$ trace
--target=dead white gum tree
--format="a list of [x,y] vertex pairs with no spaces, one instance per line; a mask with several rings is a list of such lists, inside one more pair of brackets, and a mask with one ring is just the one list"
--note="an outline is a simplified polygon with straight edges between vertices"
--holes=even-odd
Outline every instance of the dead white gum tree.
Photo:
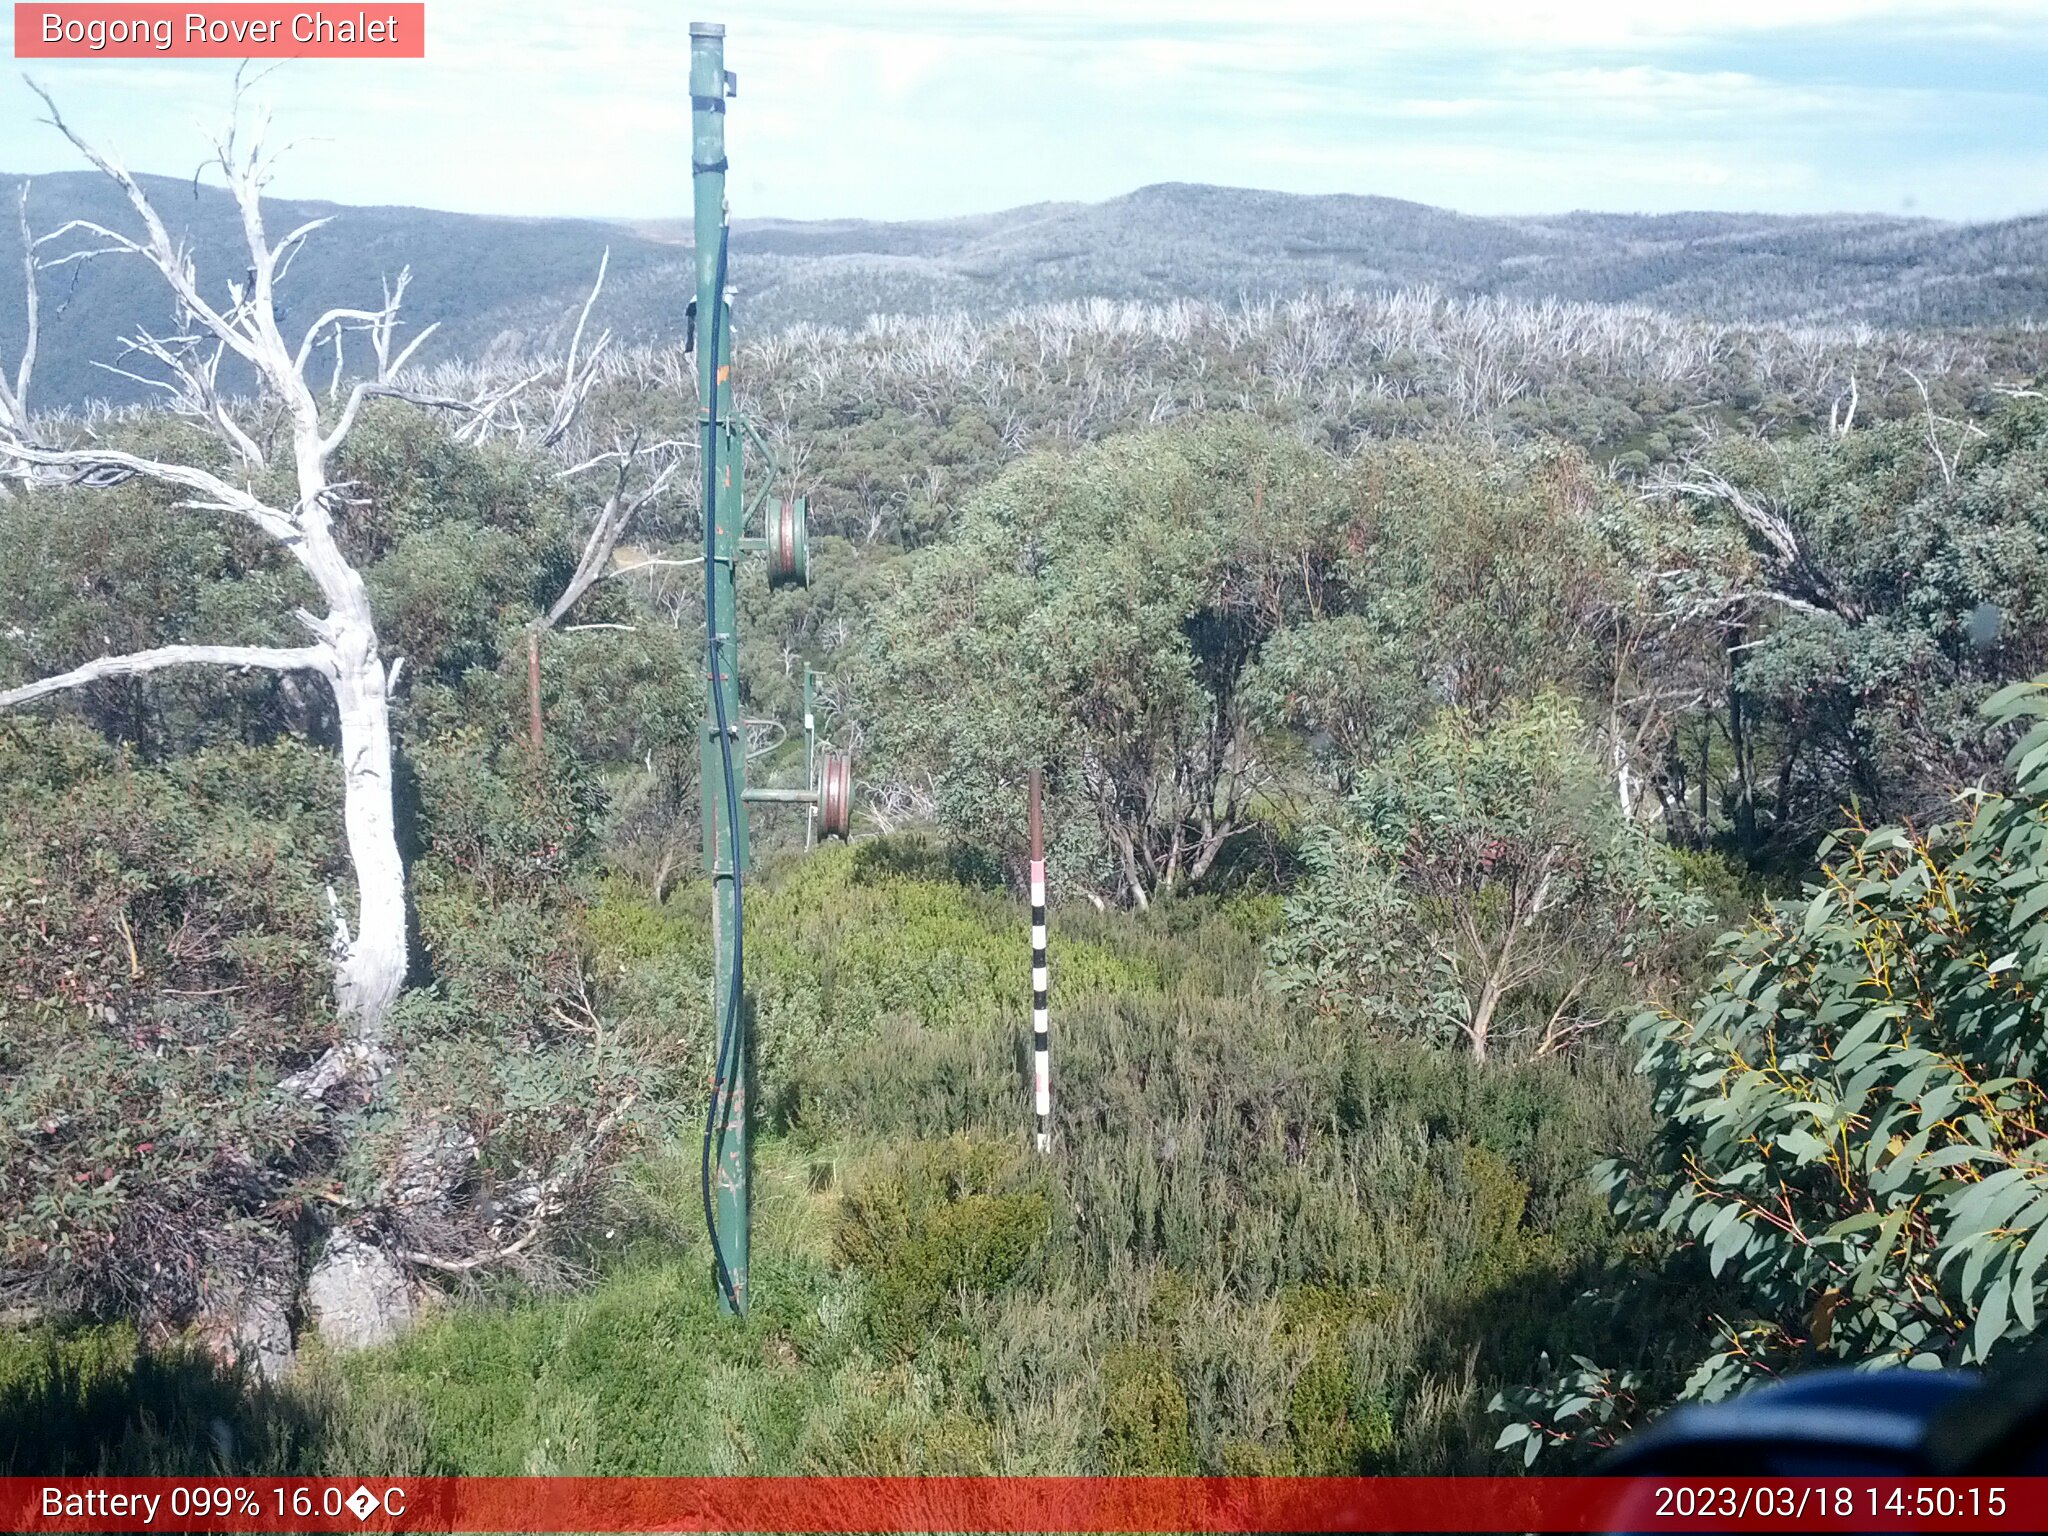
[[[24,224],[29,300],[28,341],[16,379],[0,404],[0,476],[31,486],[110,486],[140,477],[183,493],[176,510],[240,517],[285,550],[317,589],[323,609],[296,611],[308,643],[288,647],[181,644],[108,657],[0,694],[1,709],[107,679],[196,664],[313,673],[325,681],[334,699],[343,772],[345,836],[356,887],[353,922],[333,895],[335,990],[343,1031],[337,1046],[291,1086],[314,1095],[341,1083],[373,1081],[386,1066],[386,1024],[407,976],[406,882],[395,829],[390,697],[403,661],[384,657],[362,575],[342,553],[334,520],[349,503],[329,469],[368,398],[384,394],[487,417],[491,402],[445,400],[412,393],[394,381],[434,326],[393,351],[406,277],[386,286],[381,307],[328,309],[293,344],[280,330],[275,289],[296,254],[327,219],[311,220],[273,242],[264,226],[260,197],[272,162],[259,133],[244,147],[232,127],[213,155],[239,208],[249,267],[240,279],[204,292],[189,249],[174,239],[135,176],[68,127],[46,90],[34,85],[50,113],[48,121],[123,192],[140,228],[135,234],[77,219],[31,242]],[[177,334],[124,337],[126,354],[154,366],[150,375],[114,369],[164,392],[170,409],[205,426],[226,448],[222,469],[146,458],[91,442],[60,446],[41,439],[26,410],[36,337],[36,272],[98,257],[140,258],[158,273],[173,298]],[[325,423],[305,370],[323,342],[340,349],[344,333],[366,336],[376,364]],[[290,504],[258,494],[252,484],[288,452],[293,480]],[[223,392],[222,365],[236,358],[254,378],[256,399],[239,402]]]

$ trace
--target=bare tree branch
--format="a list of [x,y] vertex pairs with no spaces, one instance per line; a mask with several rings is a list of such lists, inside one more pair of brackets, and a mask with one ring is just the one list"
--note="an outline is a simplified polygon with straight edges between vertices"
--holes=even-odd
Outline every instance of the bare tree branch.
[[1724,503],[1732,508],[1743,525],[1766,546],[1767,557],[1798,590],[1790,594],[1771,594],[1774,599],[1795,607],[1829,611],[1854,624],[1864,618],[1860,605],[1842,593],[1812,558],[1793,526],[1781,515],[1716,472],[1696,463],[1687,465],[1684,472],[1658,477],[1644,488],[1643,499],[1684,494]]
[[235,418],[226,397],[219,388],[219,371],[226,354],[226,345],[215,340],[209,353],[197,334],[159,338],[145,331],[121,340],[126,352],[144,354],[164,368],[171,377],[154,379],[96,361],[94,366],[169,392],[173,410],[210,428],[247,464],[259,469],[267,467],[267,455]]
[[[323,441],[323,456],[330,454],[348,435],[364,403],[370,398],[393,398],[427,409],[447,411],[467,418],[454,434],[459,441],[484,437],[497,410],[541,376],[534,372],[494,389],[486,389],[473,399],[436,395],[394,384],[365,381],[355,384],[333,429]],[[424,340],[425,332],[414,341]]]
[[585,1140],[568,1150],[551,1176],[528,1188],[534,1205],[525,1218],[525,1230],[499,1246],[451,1260],[416,1250],[398,1250],[398,1256],[409,1262],[444,1274],[460,1275],[517,1257],[545,1232],[548,1222],[568,1208],[572,1187],[604,1145],[622,1116],[633,1107],[637,1097],[629,1094],[596,1122]]
[[294,358],[295,366],[303,370],[321,338],[332,325],[337,332],[342,329],[341,321],[354,321],[372,325],[379,319],[382,312],[349,307],[336,307],[325,311],[307,328]]
[[[564,386],[572,385],[577,376],[577,354],[592,310],[601,292],[608,268],[610,247],[606,247],[601,256],[599,271],[593,286],[582,307],[571,340],[564,369]],[[602,348],[609,336],[607,331],[593,350],[593,362],[597,351]]]
[[[119,249],[141,255],[159,270],[183,308],[247,360],[261,368],[262,362],[256,343],[239,322],[252,297],[235,289],[236,304],[226,316],[205,300],[198,291],[194,266],[188,253],[174,241],[145,193],[127,170],[83,139],[66,123],[49,92],[33,78],[27,82],[49,111],[47,122],[58,130],[88,161],[117,184],[144,225],[149,240],[140,243],[89,221],[74,221],[68,228],[82,228],[108,239]],[[267,273],[259,269],[259,275],[267,298]],[[269,252],[265,246],[260,252],[267,260]]]
[[67,672],[0,693],[0,710],[111,678],[136,676],[179,666],[204,665],[284,671],[312,670],[332,675],[335,657],[328,647],[320,645],[297,648],[239,646],[173,645],[119,656],[103,657]]
[[608,574],[615,577],[627,575],[644,570],[701,566],[704,559],[703,555],[684,558],[670,558],[650,557],[625,565],[615,566]]
[[[620,540],[637,515],[660,497],[677,475],[681,462],[674,443],[662,443],[644,451],[636,438],[625,446],[595,457],[563,473],[564,479],[610,461],[615,464],[615,478],[610,494],[594,520],[575,572],[537,628],[544,632],[557,626],[594,584],[611,574],[613,557]],[[632,474],[642,457],[663,454],[661,464],[650,480],[636,491],[630,488]]]
[[[260,130],[244,145],[237,142],[238,123],[214,144],[239,214],[249,262],[245,279],[227,284],[228,303],[219,307],[203,297],[191,255],[170,233],[136,178],[69,128],[48,92],[31,81],[59,133],[122,190],[143,227],[140,239],[78,220],[36,243],[40,249],[59,237],[86,234],[97,249],[141,256],[162,277],[176,302],[178,335],[138,336],[127,345],[169,370],[173,397],[250,465],[264,461],[257,439],[234,419],[218,386],[220,365],[230,353],[251,365],[260,396],[281,409],[288,425],[296,498],[285,508],[202,468],[150,459],[92,443],[61,449],[35,442],[25,421],[0,432],[0,475],[40,486],[111,487],[142,477],[190,494],[177,506],[224,511],[248,520],[292,555],[322,596],[323,612],[297,614],[318,644],[294,651],[257,647],[173,646],[97,662],[4,696],[13,703],[98,679],[193,663],[318,670],[331,686],[338,722],[344,785],[343,825],[355,877],[357,921],[353,935],[337,909],[334,954],[337,1003],[348,1032],[336,1067],[354,1080],[360,1064],[381,1058],[383,1030],[405,981],[407,900],[403,859],[396,839],[389,692],[396,673],[384,661],[365,582],[336,539],[335,519],[349,503],[326,470],[347,429],[322,433],[317,401],[297,358],[279,332],[274,280],[322,221],[303,223],[273,245],[263,228],[262,195],[269,168]],[[387,364],[402,278],[368,324],[382,364]],[[75,250],[45,264],[88,259]]]
[[[1830,436],[1845,437],[1852,431],[1860,397],[1856,374],[1851,371],[1846,402],[1842,396],[1837,396],[1830,406]],[[1842,408],[1846,404],[1846,411]]]
[[295,519],[200,468],[148,459],[111,448],[48,449],[0,437],[0,456],[12,461],[18,477],[39,485],[79,485],[103,489],[139,477],[191,491],[205,499],[200,504],[241,515],[280,543],[296,546],[302,533]]
[[1907,366],[1903,369],[1915,384],[1923,402],[1930,451],[1947,487],[1953,488],[1957,463],[1960,456],[1960,448],[1950,453],[1944,450],[1940,441],[1939,427],[1941,420],[1934,410],[1929,390],[1918,372]]
[[581,310],[571,341],[549,423],[540,440],[542,447],[553,447],[568,434],[596,380],[602,355],[611,338],[610,331],[602,333],[579,368],[578,354],[590,314],[602,290],[609,263],[609,247],[603,253],[595,283]]

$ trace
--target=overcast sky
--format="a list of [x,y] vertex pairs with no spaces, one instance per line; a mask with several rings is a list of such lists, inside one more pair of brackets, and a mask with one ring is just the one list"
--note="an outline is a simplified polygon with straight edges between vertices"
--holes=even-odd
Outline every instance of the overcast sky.
[[[729,120],[735,215],[939,217],[1053,199],[1098,200],[1163,180],[1398,196],[1477,213],[1705,208],[1781,211],[1873,210],[1985,219],[2048,209],[2048,0],[1197,0],[902,0],[879,6],[818,0],[703,7],[675,0],[428,0],[426,60],[289,62],[259,87],[292,149],[273,185],[279,194],[499,213],[659,217],[687,212],[687,22],[694,14],[728,23],[727,63],[740,77]],[[190,176],[204,149],[200,128],[224,117],[231,63],[126,61],[35,61],[74,124],[138,169]],[[0,90],[0,171],[76,168],[18,76]]]

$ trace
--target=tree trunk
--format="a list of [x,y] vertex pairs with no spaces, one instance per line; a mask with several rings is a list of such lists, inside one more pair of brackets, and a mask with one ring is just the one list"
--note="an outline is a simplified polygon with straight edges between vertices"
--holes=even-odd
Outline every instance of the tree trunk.
[[384,1043],[386,1021],[404,985],[408,968],[405,873],[397,839],[388,692],[393,673],[386,670],[364,579],[335,545],[325,499],[327,484],[316,444],[317,421],[299,421],[297,435],[303,537],[295,553],[330,603],[325,618],[301,617],[334,652],[332,681],[339,720],[345,833],[358,891],[358,909],[353,935],[337,917],[336,996],[345,1034],[355,1043],[378,1051]]
[[1496,1010],[1501,996],[1499,967],[1489,974],[1465,1031],[1471,1046],[1472,1059],[1482,1064],[1487,1060],[1488,1040],[1491,1017]]
[[[1514,961],[1523,934],[1546,909],[1548,889],[1558,851],[1554,848],[1546,852],[1539,861],[1537,879],[1525,902],[1518,897],[1511,904],[1509,922],[1486,974],[1465,1029],[1475,1062],[1484,1063],[1488,1058],[1488,1043],[1491,1019],[1510,988],[1526,978],[1515,975]],[[1475,953],[1485,953],[1478,929],[1468,910],[1466,921],[1468,938]]]
[[1773,816],[1774,828],[1783,828],[1791,816],[1796,778],[1796,764],[1801,742],[1795,735],[1787,744],[1778,768]]
[[1693,823],[1690,801],[1691,777],[1682,732],[1674,729],[1666,745],[1661,769],[1649,782],[1659,802],[1661,819],[1665,826],[1667,843],[1697,848],[1701,843],[1701,834]]
[[[1463,1027],[1475,1062],[1484,1063],[1487,1059],[1491,1020],[1505,991],[1510,959],[1516,944],[1517,931],[1512,920],[1501,942],[1501,948],[1488,965],[1477,997],[1471,1000],[1467,1023]],[[1464,920],[1467,940],[1475,956],[1485,954],[1476,923],[1468,912]]]
[[1134,906],[1141,912],[1148,909],[1149,901],[1142,876],[1139,869],[1132,838],[1112,832],[1112,840],[1117,849],[1125,878]]
[[1746,627],[1738,625],[1733,632],[1727,656],[1727,698],[1728,726],[1737,774],[1737,791],[1735,805],[1735,828],[1739,846],[1747,853],[1756,846],[1755,806],[1752,756],[1742,705],[1742,696],[1736,680],[1737,659],[1734,647],[1746,633]]
[[337,1000],[347,1031],[358,1043],[382,1045],[387,1018],[404,984],[408,963],[405,876],[396,835],[387,679],[366,607],[359,623],[335,626],[337,672],[333,683],[340,724],[346,838],[358,888],[358,911],[353,936],[337,931],[342,947],[337,959]]
[[1234,823],[1227,821],[1221,825],[1212,827],[1206,831],[1198,847],[1197,855],[1190,866],[1190,880],[1199,881],[1206,877],[1222,850],[1227,839],[1237,830]]
[[1581,975],[1572,983],[1551,1014],[1536,1052],[1537,1057],[1549,1056],[1558,1049],[1573,1031],[1563,1026],[1565,1014],[1586,986],[1589,976]]
[[1710,751],[1711,747],[1712,717],[1710,711],[1703,721],[1700,744],[1700,772],[1698,790],[1698,813],[1701,847],[1711,840],[1711,820],[1709,794],[1711,775]]

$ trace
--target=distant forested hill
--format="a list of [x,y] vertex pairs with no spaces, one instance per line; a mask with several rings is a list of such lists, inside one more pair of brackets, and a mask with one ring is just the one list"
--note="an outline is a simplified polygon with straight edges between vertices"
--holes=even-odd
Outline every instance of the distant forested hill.
[[[612,272],[628,281],[642,268],[672,263],[675,252],[609,225],[581,220],[492,218],[399,207],[355,207],[279,198],[270,204],[266,222],[274,240],[308,219],[332,217],[295,258],[281,286],[283,327],[293,337],[329,305],[377,300],[383,278],[411,265],[406,315],[413,326],[442,322],[430,355],[474,357],[503,330],[498,311],[536,302],[552,312],[556,295],[589,286],[605,247],[612,247]],[[120,341],[142,326],[159,335],[177,334],[163,283],[134,257],[104,256],[42,274],[42,341],[36,373],[36,404],[43,408],[75,405],[91,397],[130,402],[146,393],[141,387],[93,365],[122,362]],[[227,283],[241,280],[248,264],[232,199],[221,187],[144,175],[140,180],[176,237],[190,241],[204,294],[225,303]],[[30,227],[39,236],[81,218],[130,234],[138,225],[117,187],[95,171],[34,177],[27,208]],[[19,222],[13,215],[22,177],[0,176],[6,216],[0,216],[0,347],[10,364],[18,356],[23,321]],[[96,243],[83,232],[43,248],[47,257]]]
[[[982,315],[1027,303],[1080,297],[1237,299],[1322,289],[1436,286],[1448,292],[1625,302],[1718,319],[1863,320],[1886,325],[2003,325],[2048,317],[2048,215],[1974,225],[1872,215],[1793,217],[1703,213],[1652,216],[1580,213],[1538,218],[1482,218],[1383,197],[1298,195],[1168,183],[1097,204],[1043,204],[953,220],[912,222],[740,220],[734,233],[734,279],[751,325],[857,324],[870,314],[961,310]],[[425,357],[473,359],[496,343],[524,351],[547,345],[571,321],[606,246],[613,257],[602,320],[630,342],[667,340],[677,329],[687,283],[687,223],[495,218],[415,209],[278,200],[271,225],[278,234],[307,218],[332,216],[288,274],[286,320],[377,295],[382,276],[412,266],[411,322],[443,324]],[[135,327],[169,328],[159,289],[127,262],[105,258],[45,274],[45,336],[37,390],[43,407],[136,398],[141,387],[101,369]],[[241,274],[227,195],[206,185],[147,177],[149,190],[192,242],[210,293]],[[29,215],[37,233],[81,217],[128,227],[113,187],[84,171],[35,179]],[[19,293],[0,291],[0,342],[13,356],[22,327]],[[12,220],[0,220],[0,259],[17,271],[19,237]],[[0,177],[10,200],[21,178]]]

